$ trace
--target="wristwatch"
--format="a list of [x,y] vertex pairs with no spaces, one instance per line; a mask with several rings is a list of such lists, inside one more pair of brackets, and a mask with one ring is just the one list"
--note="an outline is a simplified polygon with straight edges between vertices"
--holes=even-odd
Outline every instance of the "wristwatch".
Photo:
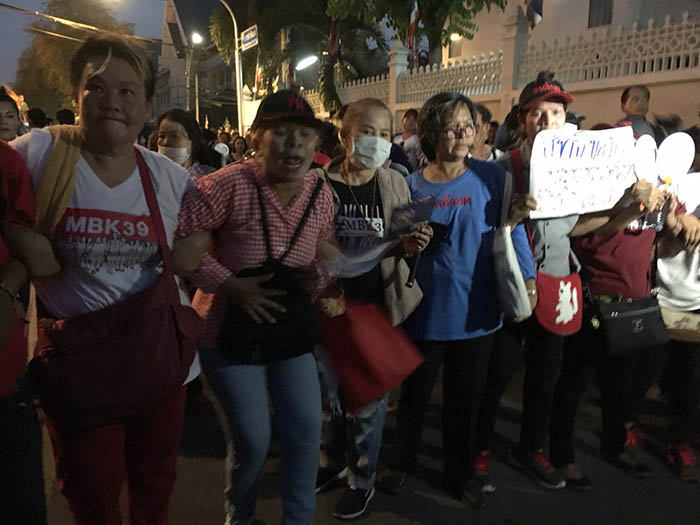
[[532,289],[527,289],[527,292],[528,296],[533,296],[537,295],[537,291],[536,288],[530,288]]

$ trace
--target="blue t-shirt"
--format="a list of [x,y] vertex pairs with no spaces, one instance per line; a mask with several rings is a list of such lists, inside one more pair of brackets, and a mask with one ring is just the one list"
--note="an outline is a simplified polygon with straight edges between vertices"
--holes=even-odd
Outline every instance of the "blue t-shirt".
[[[406,332],[414,339],[444,341],[468,339],[487,335],[501,328],[501,313],[497,302],[492,247],[495,232],[499,225],[505,177],[505,170],[497,164],[472,160],[469,169],[452,181],[434,184],[425,179],[421,169],[406,178],[413,199],[433,195],[437,198],[431,221],[447,225],[449,233],[433,255],[422,255],[416,271],[416,279],[424,294],[423,300],[404,324]],[[512,235],[518,261],[525,278],[535,278],[534,261],[522,223],[516,227]]]

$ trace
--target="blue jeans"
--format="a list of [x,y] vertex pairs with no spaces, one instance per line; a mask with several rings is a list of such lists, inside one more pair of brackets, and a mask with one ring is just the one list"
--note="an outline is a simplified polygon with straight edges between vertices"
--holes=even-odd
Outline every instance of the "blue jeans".
[[257,493],[256,481],[266,458],[271,434],[268,401],[268,391],[274,405],[281,438],[283,525],[308,525],[312,523],[315,506],[315,486],[320,444],[321,420],[321,400],[316,361],[311,353],[265,365],[234,365],[214,349],[200,353],[203,369],[225,413],[228,444],[226,502],[227,511],[237,523],[250,523],[254,516]]
[[328,359],[322,349],[317,349],[321,373],[332,413],[327,443],[324,448],[328,458],[329,466],[338,468],[347,461],[349,486],[368,490],[374,485],[387,409],[388,393],[364,406],[351,416],[351,422],[346,422],[346,413],[337,379],[329,365]]

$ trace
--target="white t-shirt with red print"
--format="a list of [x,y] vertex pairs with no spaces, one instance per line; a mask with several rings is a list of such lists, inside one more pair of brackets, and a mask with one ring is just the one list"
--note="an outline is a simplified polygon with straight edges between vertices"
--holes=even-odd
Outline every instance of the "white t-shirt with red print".
[[[137,166],[127,179],[115,187],[110,187],[102,183],[81,154],[78,162],[75,186],[66,211],[55,231],[54,245],[62,268],[58,274],[34,282],[38,297],[50,313],[58,318],[67,318],[84,313],[102,309],[146,288],[153,283],[162,270],[156,233],[151,219]],[[172,245],[182,198],[190,181],[187,171],[167,158],[136,145],[141,153],[150,171],[169,245]],[[25,160],[36,192],[39,186],[51,152],[53,140],[49,130],[37,129],[16,139],[11,144]],[[190,304],[187,294],[180,288],[181,303]],[[196,359],[189,376],[199,372],[199,363]]]

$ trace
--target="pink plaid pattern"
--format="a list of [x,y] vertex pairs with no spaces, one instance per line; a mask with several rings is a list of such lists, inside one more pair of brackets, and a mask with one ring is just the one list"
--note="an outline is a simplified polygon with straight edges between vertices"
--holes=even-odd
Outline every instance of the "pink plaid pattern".
[[[214,231],[216,243],[211,253],[204,256],[191,282],[199,288],[191,304],[206,321],[200,340],[200,348],[215,347],[217,334],[225,313],[226,297],[218,289],[227,278],[245,268],[257,267],[263,264],[267,257],[255,180],[261,188],[271,240],[272,255],[276,258],[283,254],[305,209],[319,176],[314,170],[306,174],[302,190],[284,209],[277,196],[261,175],[258,163],[254,159],[229,165],[213,174],[199,179],[196,184],[183,198],[177,235],[183,236],[196,231]],[[317,240],[332,240],[334,235],[332,194],[328,186],[324,185],[301,233],[283,262],[292,267],[310,266],[315,260]]]

